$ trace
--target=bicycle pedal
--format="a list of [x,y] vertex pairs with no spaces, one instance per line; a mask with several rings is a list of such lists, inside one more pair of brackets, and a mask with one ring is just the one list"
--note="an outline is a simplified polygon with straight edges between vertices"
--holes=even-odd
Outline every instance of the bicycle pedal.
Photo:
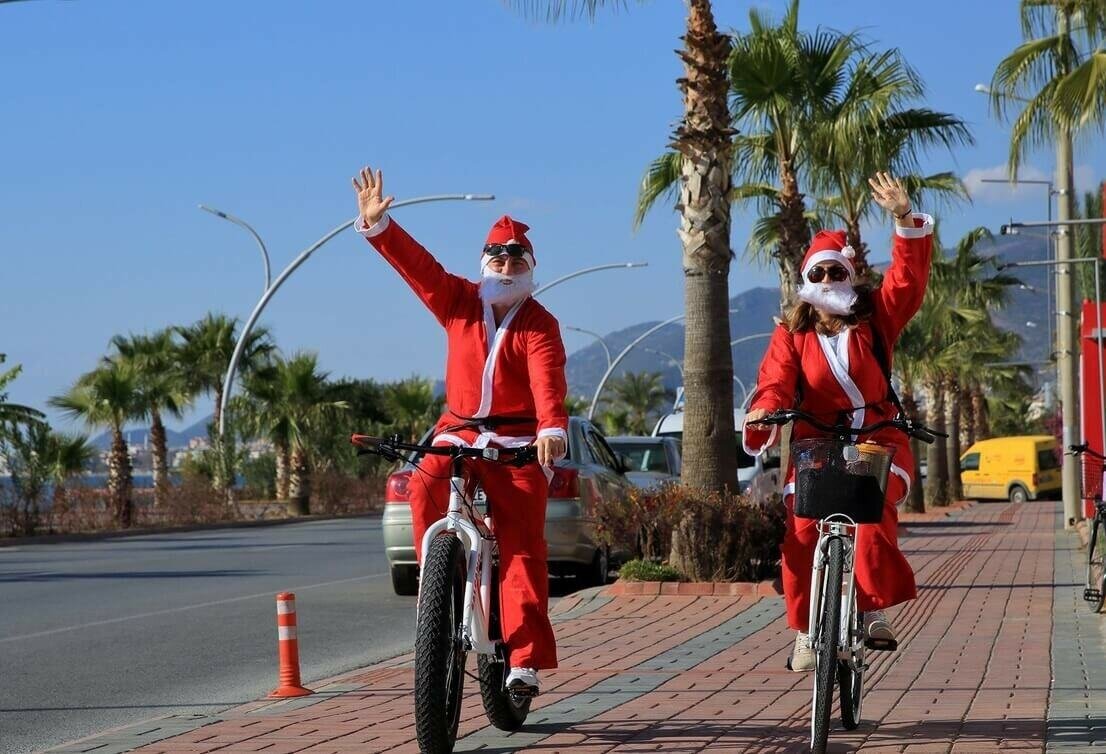
[[1085,588],[1083,592],[1083,599],[1088,602],[1097,602],[1101,600],[1101,594],[1100,590],[1092,588]]
[[517,686],[508,687],[508,693],[517,701],[532,699],[539,695],[539,688],[534,686],[515,685]]
[[869,637],[865,639],[865,647],[873,651],[887,651],[892,652],[897,651],[898,645],[897,640],[891,639],[879,639]]

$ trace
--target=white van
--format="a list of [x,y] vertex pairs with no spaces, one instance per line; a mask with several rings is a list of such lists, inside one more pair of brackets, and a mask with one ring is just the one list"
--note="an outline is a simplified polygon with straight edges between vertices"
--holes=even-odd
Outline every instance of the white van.
[[[780,490],[780,455],[778,446],[769,449],[755,459],[744,451],[740,430],[744,423],[745,411],[741,408],[734,410],[735,443],[738,465],[738,479],[741,491],[748,494],[752,499],[762,502],[767,502]],[[653,431],[653,436],[682,438],[684,412],[679,404],[676,409],[659,420]]]

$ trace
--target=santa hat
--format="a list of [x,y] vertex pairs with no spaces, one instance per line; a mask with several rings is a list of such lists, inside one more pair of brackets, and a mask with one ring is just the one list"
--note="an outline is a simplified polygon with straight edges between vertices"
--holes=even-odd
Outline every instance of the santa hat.
[[[524,256],[532,271],[536,264],[533,252],[533,246],[525,234],[529,230],[529,226],[514,219],[505,214],[493,224],[486,239],[485,246],[493,244],[519,244],[527,250]],[[490,262],[491,257],[484,255],[481,266],[482,270]]]
[[830,261],[838,263],[847,270],[851,282],[855,277],[855,269],[852,261],[856,254],[855,250],[848,243],[845,231],[839,230],[828,231],[824,230],[818,232],[814,237],[804,257],[802,264],[802,274],[804,278],[813,267],[820,263]]

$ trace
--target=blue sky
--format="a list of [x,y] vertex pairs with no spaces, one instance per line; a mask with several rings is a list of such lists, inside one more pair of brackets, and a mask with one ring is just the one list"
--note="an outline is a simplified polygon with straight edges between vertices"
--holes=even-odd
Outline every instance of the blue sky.
[[[494,192],[496,202],[433,204],[398,210],[394,216],[456,272],[476,276],[478,249],[491,222],[505,211],[532,225],[540,281],[606,261],[648,261],[648,269],[595,274],[564,285],[543,300],[564,324],[605,332],[679,313],[683,303],[675,213],[658,208],[637,233],[630,227],[637,183],[646,164],[664,149],[680,110],[678,45],[684,19],[684,3],[660,0],[586,21],[553,26],[527,20],[495,0],[408,0],[401,2],[227,0],[37,0],[0,5],[0,120],[4,125],[0,154],[0,351],[25,369],[10,398],[39,406],[96,363],[112,335],[192,322],[211,309],[246,318],[261,290],[261,263],[246,233],[196,209],[201,201],[243,217],[264,235],[277,270],[318,237],[356,212],[348,178],[365,162],[385,169],[387,189],[399,198],[450,192]],[[444,340],[433,320],[359,237],[350,231],[328,244],[280,290],[264,317],[284,350],[313,349],[331,373],[391,379],[415,373],[438,377],[444,360]],[[933,155],[925,167],[969,176],[1003,175],[1008,130],[989,116],[986,99],[972,90],[1020,40],[1015,4],[978,0],[932,0],[923,7],[891,6],[883,0],[805,0],[801,25],[859,29],[885,47],[900,47],[927,82],[929,107],[958,114],[972,126],[977,146]],[[1045,212],[1044,190],[981,189],[973,205],[944,215],[947,239],[981,223],[995,229],[1009,217],[1038,220]],[[744,28],[751,5],[782,13],[784,0],[715,3],[722,28]],[[1090,185],[1106,165],[1093,140],[1077,146],[1078,181]],[[775,283],[773,273],[742,260],[733,267],[731,291]],[[1031,157],[1025,177],[1051,174],[1052,157],[1046,152]],[[733,229],[733,247],[743,250],[751,221],[739,215]],[[565,333],[569,351],[589,345],[585,335]],[[210,410],[205,402],[176,427]],[[882,256],[880,230],[868,241]]]

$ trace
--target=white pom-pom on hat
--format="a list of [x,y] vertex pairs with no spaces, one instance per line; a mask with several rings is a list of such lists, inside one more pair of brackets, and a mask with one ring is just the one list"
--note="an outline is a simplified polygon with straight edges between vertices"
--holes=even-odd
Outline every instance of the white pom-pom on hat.
[[841,250],[841,254],[847,259],[852,259],[856,257],[856,253],[855,249],[850,245],[845,245]]

